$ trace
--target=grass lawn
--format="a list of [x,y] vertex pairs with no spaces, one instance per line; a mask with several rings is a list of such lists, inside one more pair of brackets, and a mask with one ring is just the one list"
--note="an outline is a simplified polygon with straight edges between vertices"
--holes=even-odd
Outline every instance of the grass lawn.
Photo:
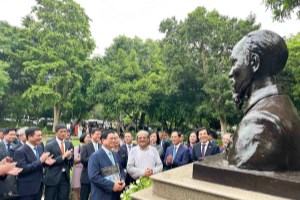
[[[80,143],[79,139],[77,137],[73,137],[72,139],[72,143],[74,147],[79,145]],[[44,145],[47,143],[45,142],[51,138],[48,137],[44,137],[43,140],[42,139]]]

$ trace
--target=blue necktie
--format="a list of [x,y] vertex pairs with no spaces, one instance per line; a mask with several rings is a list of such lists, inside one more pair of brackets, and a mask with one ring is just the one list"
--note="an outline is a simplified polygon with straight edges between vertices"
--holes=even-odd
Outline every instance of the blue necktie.
[[34,147],[34,148],[36,155],[38,161],[39,158],[39,153],[37,147]]
[[176,155],[176,146],[174,146],[173,153],[173,161]]
[[110,151],[108,154],[109,158],[111,161],[114,166],[115,164],[115,163],[112,152]]
[[7,151],[10,149],[11,143],[7,143]]

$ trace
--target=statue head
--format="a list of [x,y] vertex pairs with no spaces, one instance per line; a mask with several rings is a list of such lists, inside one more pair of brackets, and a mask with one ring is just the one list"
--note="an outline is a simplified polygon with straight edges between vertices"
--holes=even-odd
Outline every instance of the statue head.
[[287,61],[288,56],[288,52],[286,44],[283,38],[274,32],[267,30],[258,30],[249,33],[242,38],[234,47],[230,58],[233,65],[230,71],[229,76],[231,80],[234,91],[233,94],[233,98],[235,102],[239,108],[242,106],[244,97],[249,95],[250,88],[253,82],[257,80],[262,80],[266,77],[271,77],[279,73],[284,67]]

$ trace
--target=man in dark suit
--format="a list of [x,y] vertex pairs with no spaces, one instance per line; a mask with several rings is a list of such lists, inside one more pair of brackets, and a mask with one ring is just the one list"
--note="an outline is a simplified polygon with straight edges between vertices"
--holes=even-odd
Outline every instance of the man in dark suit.
[[51,166],[55,161],[51,157],[49,152],[44,152],[40,144],[42,140],[42,133],[40,129],[36,127],[33,127],[26,129],[26,137],[28,141],[14,152],[14,161],[17,162],[17,167],[23,168],[23,171],[19,175],[17,181],[17,186],[18,190],[19,200],[40,200],[42,196],[43,165],[45,163]]
[[14,141],[16,136],[15,132],[15,128],[6,128],[3,130],[3,134],[4,136],[3,141],[0,142],[0,160],[1,160],[6,157],[9,156],[9,151],[11,147],[12,149],[15,144],[12,142]]
[[98,128],[93,128],[91,134],[91,141],[87,144],[82,146],[81,152],[80,153],[81,163],[83,164],[83,168],[80,179],[81,184],[80,193],[80,199],[83,200],[88,200],[90,195],[91,187],[91,185],[88,176],[88,165],[89,157],[96,151],[101,147],[100,140],[101,130]]
[[58,124],[55,128],[56,139],[51,141],[46,144],[45,149],[46,152],[50,152],[56,162],[50,166],[46,166],[45,171],[45,176],[44,180],[45,188],[45,200],[65,200],[69,198],[70,188],[70,170],[73,163],[73,147],[72,143],[68,141],[64,141],[65,133],[66,135],[67,130],[66,126],[62,124]]
[[189,150],[184,145],[180,143],[181,133],[177,132],[179,131],[176,131],[172,132],[171,138],[173,145],[169,146],[166,151],[166,156],[165,154],[164,162],[166,165],[167,169],[169,169],[181,166],[189,163],[191,159],[190,156]]
[[192,152],[192,160],[195,161],[196,161],[203,157],[213,155],[220,153],[220,150],[218,146],[214,143],[209,141],[209,135],[207,129],[203,127],[196,131],[198,131],[199,142],[194,145]]
[[[124,134],[124,142],[120,147],[123,153],[124,151],[125,153],[124,157],[126,157],[127,158],[125,161],[124,165],[127,166],[127,160],[128,160],[129,152],[130,152],[132,148],[136,146],[136,144],[133,144],[133,136],[131,132],[127,131]],[[125,181],[126,185],[131,185],[129,184],[135,181],[127,172],[127,175]]]
[[[10,156],[9,152],[11,148],[12,148],[16,145],[13,143],[15,140],[16,135],[15,130],[15,128],[6,128],[3,130],[3,134],[4,136],[3,141],[0,142],[0,160],[2,160],[6,157],[9,162],[12,162],[13,158],[11,157]],[[1,188],[2,193],[0,195],[0,198],[5,198],[1,196],[6,196],[10,194],[13,194],[13,196],[17,196],[16,180],[15,176],[9,175],[4,177],[3,178],[3,182],[0,184],[4,187]],[[9,199],[16,199],[16,197],[12,197]]]
[[[159,134],[161,145],[163,148],[163,156],[162,154],[161,158],[163,162],[166,152],[167,148],[173,143],[170,141],[168,131],[159,131]],[[165,163],[163,163],[164,165],[165,167]]]
[[20,147],[26,143],[26,137],[25,130],[29,127],[23,127],[19,129],[18,128],[18,132],[19,142],[9,149],[9,156],[13,158],[14,156],[15,151]]
[[101,138],[102,146],[98,151],[91,155],[88,165],[88,175],[91,182],[91,200],[96,200],[100,199],[107,200],[116,200],[120,199],[120,193],[125,187],[125,174],[124,170],[121,165],[121,160],[118,154],[112,151],[114,144],[115,135],[113,130],[106,130],[101,134]]

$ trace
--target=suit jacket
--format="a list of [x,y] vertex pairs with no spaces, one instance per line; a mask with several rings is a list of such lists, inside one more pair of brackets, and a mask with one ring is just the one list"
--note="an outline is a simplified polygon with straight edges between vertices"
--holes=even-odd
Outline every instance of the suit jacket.
[[[8,156],[9,156],[9,152],[7,151],[6,146],[3,140],[2,142],[1,140],[0,145],[0,161],[4,158]],[[10,144],[13,145],[9,148],[13,148],[14,147],[13,143]]]
[[[9,193],[14,193],[14,195],[17,191],[16,184],[16,180],[15,176],[8,175],[6,176],[1,176],[0,179],[0,199],[1,199],[6,195]],[[1,141],[0,144],[0,160],[4,159],[5,157],[9,156],[9,151],[7,151],[4,141]],[[11,147],[9,148],[13,148],[15,144],[11,143]]]
[[[80,182],[84,184],[90,184],[90,182],[88,176],[88,162],[90,157],[95,151],[92,141],[90,141],[90,142],[82,146],[80,154],[81,160],[82,165],[83,163],[83,167],[80,179]],[[99,144],[98,149],[100,149],[101,145],[102,144]]]
[[[18,175],[17,184],[18,192],[19,196],[35,195],[39,192],[43,176],[43,166],[39,159],[38,160],[35,154],[32,150],[29,145],[25,144],[24,144],[15,151],[14,157],[14,161],[17,162],[17,167],[23,168],[23,171]],[[41,147],[42,146],[37,146],[40,157],[42,155],[43,151]]]
[[189,150],[183,144],[179,144],[181,145],[179,146],[177,152],[175,156],[175,158],[173,158],[173,163],[171,165],[167,165],[166,162],[166,160],[169,155],[173,155],[173,153],[174,145],[172,145],[167,148],[164,160],[164,162],[166,165],[166,166],[168,169],[178,167],[189,163],[191,159],[190,156]]
[[14,158],[14,154],[17,149],[23,145],[20,141],[19,143],[15,144],[14,146],[10,148],[8,153],[10,157]]
[[[121,148],[124,153],[125,151],[127,158],[129,154],[126,144],[127,143],[124,143],[119,147]],[[136,144],[132,144],[132,148],[136,146]],[[126,164],[127,164],[127,163],[126,162]]]
[[[46,165],[45,169],[45,173],[44,184],[46,185],[53,186],[57,185],[60,179],[62,173],[63,167],[65,170],[68,178],[70,181],[70,171],[71,167],[73,164],[73,155],[70,160],[66,158],[64,159],[63,160],[62,155],[60,147],[56,140],[51,140],[53,141],[48,142],[45,147],[45,151],[50,153],[50,154],[54,156],[52,158],[57,161],[53,164],[54,165],[48,166]],[[65,145],[65,151],[69,150],[74,148],[72,143],[68,141],[64,141]]]
[[[209,141],[208,146],[205,152],[205,156],[207,156],[214,155],[220,153],[220,149],[219,148],[215,143],[210,142]],[[201,142],[196,143],[193,147],[192,152],[192,159],[193,161],[197,161],[202,157],[201,150]]]
[[[91,200],[96,200],[100,198],[104,200],[116,200],[120,198],[120,193],[118,192],[113,192],[113,190],[114,182],[110,180],[105,179],[103,175],[101,173],[101,169],[105,168],[113,165],[103,148],[100,148],[98,151],[91,155],[88,165],[88,175],[91,182]],[[121,160],[119,156],[116,152],[112,152],[114,157],[115,163],[119,165],[120,173],[122,179],[125,180],[125,173],[123,168],[121,164]]]

